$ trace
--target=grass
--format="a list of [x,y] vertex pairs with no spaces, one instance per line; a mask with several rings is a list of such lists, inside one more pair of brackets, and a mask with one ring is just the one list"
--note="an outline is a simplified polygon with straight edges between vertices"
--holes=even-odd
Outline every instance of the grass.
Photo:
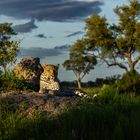
[[136,140],[140,138],[140,97],[132,95],[120,95],[116,93],[112,94],[104,90],[102,90],[100,94],[96,99],[88,98],[89,99],[84,98],[79,101],[76,106],[73,107],[56,116],[47,116],[42,114],[36,110],[32,118],[26,118],[21,115],[15,107],[14,105],[9,104],[5,101],[1,101],[0,112],[1,112],[0,117],[0,140],[42,140],[40,139],[47,140],[67,140],[65,139],[72,140],[109,140]]
[[89,95],[89,96],[93,96],[94,94],[98,94],[100,89],[101,88],[94,87],[96,88],[83,88],[81,89]]

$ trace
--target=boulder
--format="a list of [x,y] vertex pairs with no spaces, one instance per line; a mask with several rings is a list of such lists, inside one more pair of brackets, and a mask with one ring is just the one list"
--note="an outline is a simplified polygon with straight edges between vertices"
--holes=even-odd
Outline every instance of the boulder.
[[37,90],[39,89],[40,77],[40,76],[43,71],[43,69],[40,63],[40,59],[38,58],[28,57],[30,58],[23,58],[15,67],[13,71],[16,77],[17,77],[22,80],[24,80],[28,83],[29,83],[31,89]]

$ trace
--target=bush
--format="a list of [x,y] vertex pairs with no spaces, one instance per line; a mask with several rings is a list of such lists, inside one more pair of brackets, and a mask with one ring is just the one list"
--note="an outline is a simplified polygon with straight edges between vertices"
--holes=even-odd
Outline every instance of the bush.
[[24,90],[28,89],[29,86],[28,85],[25,81],[21,80],[16,77],[15,76],[11,71],[6,71],[6,72],[0,75],[0,91],[4,91],[17,90]]
[[116,86],[119,92],[122,93],[131,93],[129,92],[133,93],[132,92],[139,94],[140,92],[140,74],[139,74],[135,72],[131,73],[133,72],[129,72],[125,74],[124,74],[122,78],[116,82]]

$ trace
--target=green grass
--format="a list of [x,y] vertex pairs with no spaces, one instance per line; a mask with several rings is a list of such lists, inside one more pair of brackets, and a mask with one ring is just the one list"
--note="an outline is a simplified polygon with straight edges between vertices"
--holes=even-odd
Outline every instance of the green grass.
[[11,71],[7,70],[6,72],[1,74],[0,77],[0,91],[4,91],[17,90],[25,90],[29,89],[29,85],[24,81],[19,79],[20,78],[15,77],[15,76]]
[[5,101],[1,100],[0,113],[0,140],[67,140],[125,140],[138,140],[140,137],[140,97],[133,94],[127,95],[120,95],[116,93],[110,93],[114,92],[113,89],[107,92],[107,89],[102,89],[96,99],[90,98],[86,99],[86,98],[81,99],[74,107],[70,108],[62,113],[56,116],[52,116],[44,115],[40,112],[36,111],[32,118],[26,118],[19,113],[17,108],[13,105],[9,104]]
[[89,96],[93,96],[94,94],[98,94],[98,93],[100,89],[101,88],[94,87],[96,88],[83,88],[81,89],[89,95]]

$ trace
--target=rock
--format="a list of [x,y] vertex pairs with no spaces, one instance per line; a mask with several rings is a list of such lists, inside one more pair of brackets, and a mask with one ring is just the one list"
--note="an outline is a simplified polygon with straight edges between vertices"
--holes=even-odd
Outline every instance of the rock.
[[80,89],[78,89],[75,91],[75,95],[77,95],[81,97],[87,97],[87,93]]
[[58,72],[58,66],[57,66],[50,64],[47,65],[46,63],[43,67],[43,71],[44,70],[42,74],[41,73],[40,82],[40,89],[39,93],[43,93],[54,94],[55,92],[60,90],[60,88],[57,76]]
[[28,58],[23,58],[15,67],[13,71],[16,77],[17,77],[22,80],[25,80],[30,85],[31,89],[38,90],[39,88],[40,76],[43,71],[43,69],[40,63],[40,59],[38,58],[34,58],[30,57]]
[[34,113],[36,112],[40,113],[44,115],[51,115],[51,116],[56,114],[56,115],[62,112],[66,109],[70,107],[74,106],[79,102],[79,98],[77,98],[77,96],[68,97],[62,96],[61,97],[57,96],[47,96],[44,94],[39,94],[38,92],[20,91],[9,91],[11,92],[4,93],[0,93],[0,104],[3,100],[4,103],[5,101],[7,105],[13,108],[18,112],[25,117],[30,118],[30,117],[34,117]]

